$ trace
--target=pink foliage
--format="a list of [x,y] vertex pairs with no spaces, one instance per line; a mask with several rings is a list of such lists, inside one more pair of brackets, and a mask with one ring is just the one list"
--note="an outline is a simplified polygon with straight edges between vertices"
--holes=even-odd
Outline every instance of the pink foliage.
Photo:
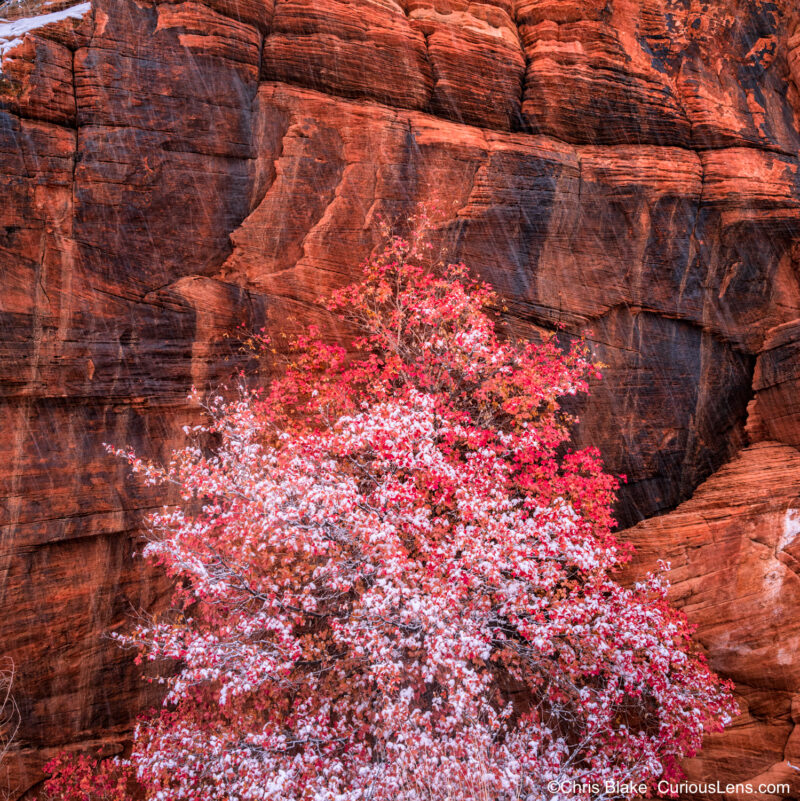
[[563,351],[554,338],[535,345],[499,339],[489,312],[498,300],[488,287],[470,282],[463,264],[429,271],[426,239],[418,234],[394,239],[366,264],[362,282],[335,295],[330,308],[359,329],[356,356],[311,334],[301,339],[286,373],[265,392],[242,389],[236,400],[210,399],[210,424],[190,431],[197,443],[177,452],[164,469],[124,454],[147,481],[176,483],[185,503],[153,516],[147,554],[178,580],[175,615],[143,625],[122,641],[138,646],[146,659],[174,661],[163,711],[137,728],[132,760],[151,799],[308,800],[539,799],[618,797],[548,790],[551,782],[647,782],[679,774],[678,760],[699,749],[704,732],[721,727],[735,711],[727,685],[720,683],[691,645],[688,624],[665,600],[666,580],[652,576],[630,589],[615,583],[611,573],[629,554],[612,533],[616,480],[604,472],[596,450],[569,452],[569,418],[559,409],[559,398],[585,391],[594,368],[584,347]]
[[119,760],[109,759],[103,760],[84,754],[70,754],[64,753],[49,761],[45,766],[45,773],[49,774],[38,797],[42,801],[125,801],[131,797],[129,791],[131,787],[136,785],[131,765]]

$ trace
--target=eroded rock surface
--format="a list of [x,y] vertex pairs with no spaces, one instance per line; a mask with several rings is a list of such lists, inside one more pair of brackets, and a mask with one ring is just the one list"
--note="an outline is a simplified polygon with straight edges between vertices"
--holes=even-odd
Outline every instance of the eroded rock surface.
[[724,734],[708,736],[701,756],[686,762],[687,777],[698,781],[732,783],[791,783],[794,798],[800,791],[800,774],[790,766],[800,764],[800,694],[799,631],[792,618],[800,602],[800,453],[793,447],[773,442],[760,442],[743,450],[695,491],[693,497],[666,515],[648,520],[627,531],[625,537],[637,547],[635,561],[626,570],[628,578],[657,569],[659,559],[671,563],[671,601],[684,610],[697,628],[695,636],[716,671],[736,681],[736,696],[742,713]]
[[[280,331],[326,320],[319,303],[330,289],[350,281],[359,262],[377,242],[377,215],[400,216],[422,201],[442,209],[437,244],[495,285],[508,302],[504,325],[525,337],[556,327],[589,340],[606,367],[604,380],[581,406],[577,442],[599,444],[610,469],[629,475],[618,512],[624,525],[710,499],[721,485],[771,486],[769,475],[785,481],[769,511],[739,502],[715,507],[737,581],[723,586],[729,605],[688,606],[716,667],[738,681],[749,712],[689,767],[706,776],[750,750],[739,771],[753,777],[788,759],[799,659],[764,633],[758,647],[734,617],[746,604],[785,621],[785,641],[797,636],[794,577],[769,585],[751,560],[752,541],[730,544],[749,519],[770,543],[796,477],[800,422],[798,383],[800,219],[800,26],[791,3],[733,0],[710,4],[696,0],[205,0],[95,0],[86,16],[35,28],[3,50],[0,77],[0,321],[2,325],[0,469],[0,649],[18,663],[17,695],[25,717],[7,780],[20,793],[39,781],[42,762],[60,747],[121,743],[134,715],[154,698],[129,661],[103,635],[124,624],[130,608],[163,604],[166,584],[131,556],[142,514],[160,500],[131,482],[102,442],[163,454],[178,441],[180,425],[197,418],[184,399],[190,386],[213,387],[242,363],[232,332],[238,324]],[[707,531],[684,507],[631,530],[631,536],[686,555],[676,592],[723,567],[723,553],[688,545]],[[47,8],[2,4],[0,14],[19,19]],[[779,687],[770,678],[779,654],[786,678]],[[748,441],[782,443],[742,451]]]

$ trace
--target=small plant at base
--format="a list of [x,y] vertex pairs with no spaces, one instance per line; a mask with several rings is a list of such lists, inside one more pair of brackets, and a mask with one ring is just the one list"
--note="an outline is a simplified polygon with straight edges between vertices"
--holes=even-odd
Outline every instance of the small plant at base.
[[124,760],[95,758],[85,754],[63,752],[46,764],[44,770],[49,777],[45,782],[38,796],[39,801],[128,801],[131,797],[129,789],[136,784],[131,765]]
[[153,516],[147,554],[177,579],[174,616],[141,625],[121,642],[140,649],[142,659],[175,661],[163,711],[137,728],[132,761],[150,797],[165,801],[257,801],[382,801],[616,798],[625,793],[553,793],[554,783],[647,783],[679,775],[679,759],[699,749],[704,731],[719,728],[736,711],[729,692],[693,649],[686,619],[667,604],[664,576],[650,576],[631,589],[616,584],[611,573],[629,554],[612,533],[616,479],[604,473],[596,449],[568,450],[570,418],[560,411],[559,398],[585,391],[594,367],[582,345],[564,352],[553,338],[536,344],[500,340],[488,311],[497,299],[487,286],[470,281],[462,264],[427,270],[427,240],[421,233],[391,241],[365,264],[363,281],[334,295],[330,308],[359,328],[355,356],[310,334],[299,339],[294,359],[267,392],[243,389],[234,401],[213,396],[205,405],[211,422],[186,432],[199,438],[162,468],[121,451],[146,482],[177,484],[184,501]]

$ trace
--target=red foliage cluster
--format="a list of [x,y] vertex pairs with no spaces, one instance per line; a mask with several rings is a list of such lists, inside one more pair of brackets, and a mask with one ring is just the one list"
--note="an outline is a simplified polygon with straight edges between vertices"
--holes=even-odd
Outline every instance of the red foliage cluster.
[[39,796],[41,801],[128,801],[131,797],[130,788],[136,785],[131,764],[120,760],[101,759],[84,754],[72,754],[64,753],[46,763],[44,770],[49,775]]

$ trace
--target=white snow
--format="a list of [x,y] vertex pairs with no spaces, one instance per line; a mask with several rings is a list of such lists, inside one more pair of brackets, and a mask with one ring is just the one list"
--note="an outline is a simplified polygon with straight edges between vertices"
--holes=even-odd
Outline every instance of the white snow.
[[783,530],[776,549],[779,553],[792,543],[800,532],[800,510],[791,508],[786,510],[783,523]]
[[0,59],[6,51],[12,49],[23,42],[23,38],[16,38],[9,41],[4,40],[0,39]]
[[67,19],[81,19],[91,8],[91,2],[87,1],[52,13],[8,21],[0,21],[0,59],[11,49],[22,43],[24,37],[27,33],[52,23]]

